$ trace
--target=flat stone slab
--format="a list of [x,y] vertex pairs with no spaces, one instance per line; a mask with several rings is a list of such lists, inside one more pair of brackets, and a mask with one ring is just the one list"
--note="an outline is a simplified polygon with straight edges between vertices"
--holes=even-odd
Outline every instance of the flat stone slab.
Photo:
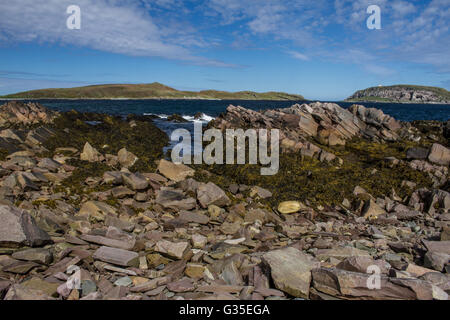
[[121,266],[128,267],[138,267],[139,263],[139,257],[138,253],[122,249],[117,248],[113,248],[105,246],[101,246],[93,255],[94,259],[99,260]]
[[109,247],[119,248],[120,249],[129,250],[133,249],[134,246],[136,241],[134,239],[130,241],[128,241],[113,239],[101,236],[91,235],[81,235],[80,238],[85,241]]
[[46,249],[38,248],[34,249],[31,249],[20,251],[13,253],[12,258],[20,260],[30,261],[34,262],[49,265],[52,261],[53,257],[50,251]]

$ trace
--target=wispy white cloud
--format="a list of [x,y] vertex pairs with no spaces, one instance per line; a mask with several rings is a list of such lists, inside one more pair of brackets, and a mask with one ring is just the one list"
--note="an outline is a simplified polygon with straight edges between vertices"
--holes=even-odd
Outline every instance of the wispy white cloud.
[[[235,65],[193,54],[189,47],[195,46],[205,46],[205,41],[200,38],[194,39],[194,35],[186,35],[186,29],[182,28],[172,29],[166,25],[162,28],[156,24],[154,19],[147,10],[143,10],[143,6],[148,5],[150,1],[114,0],[76,0],[77,5],[81,7],[81,30],[69,30],[66,26],[66,8],[75,2],[71,0],[15,0],[15,1],[0,1],[0,39],[6,41],[27,42],[32,41],[67,44],[90,48],[114,53],[138,56],[161,57],[198,65],[204,65],[218,67],[235,67]],[[159,0],[151,3],[166,6],[173,4],[175,0]],[[185,36],[185,42],[180,41],[181,34]]]
[[[216,67],[240,67],[238,65],[203,56],[208,49],[260,48],[264,46],[278,49],[300,60],[323,59],[338,61],[347,61],[358,65],[365,71],[379,75],[394,72],[387,66],[398,61],[420,64],[431,68],[433,72],[450,73],[450,0],[407,1],[403,0],[226,0],[75,0],[82,10],[82,30],[68,30],[65,26],[66,15],[65,10],[74,0],[16,0],[0,2],[0,43],[14,41],[23,42],[32,41],[67,44],[126,55],[156,57],[161,57],[178,61],[182,63]],[[381,6],[382,30],[368,30],[366,26],[367,7],[374,4]],[[206,30],[218,27],[217,36],[212,37]]]
[[287,51],[288,54],[294,58],[299,60],[308,61],[309,59],[309,57],[304,54],[301,53],[296,51]]

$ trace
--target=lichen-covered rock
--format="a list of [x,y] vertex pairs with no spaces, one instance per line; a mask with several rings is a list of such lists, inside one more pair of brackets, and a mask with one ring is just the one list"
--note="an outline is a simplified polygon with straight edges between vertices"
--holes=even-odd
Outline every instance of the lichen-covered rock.
[[80,160],[91,162],[99,162],[104,160],[105,159],[103,155],[98,152],[97,149],[96,149],[89,144],[89,142],[86,142],[84,146],[83,151],[80,155]]
[[306,206],[302,203],[299,201],[284,201],[279,204],[277,209],[280,213],[285,214],[290,214],[294,213],[307,209],[307,206]]

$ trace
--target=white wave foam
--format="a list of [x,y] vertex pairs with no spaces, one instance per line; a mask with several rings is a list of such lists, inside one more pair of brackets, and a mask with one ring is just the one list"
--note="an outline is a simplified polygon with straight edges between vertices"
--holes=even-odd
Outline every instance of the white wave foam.
[[163,114],[147,113],[142,114],[145,116],[158,116],[159,118],[166,119],[170,116],[169,115]]
[[215,119],[215,118],[210,116],[203,113],[202,113],[200,117],[197,119],[194,118],[194,116],[183,116],[184,119],[188,121],[197,122],[207,123]]
[[[196,122],[207,123],[215,119],[214,117],[202,113],[200,117],[197,119],[196,120],[194,116],[188,116],[186,115],[181,117],[184,119],[191,122]],[[159,118],[166,119],[170,116],[166,114],[146,113],[142,114],[145,116],[158,116]]]

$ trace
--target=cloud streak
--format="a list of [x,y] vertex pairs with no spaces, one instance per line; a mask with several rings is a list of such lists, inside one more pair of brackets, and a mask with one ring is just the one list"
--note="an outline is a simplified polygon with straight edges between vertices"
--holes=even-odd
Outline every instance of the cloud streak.
[[[188,38],[182,27],[176,30],[160,27],[155,23],[153,18],[143,7],[146,2],[126,0],[76,0],[77,5],[81,8],[81,30],[69,30],[66,26],[67,15],[66,10],[69,5],[73,4],[73,0],[17,0],[0,2],[0,40],[12,42],[25,42],[58,43],[90,48],[103,51],[134,56],[161,57],[186,63],[216,67],[236,67],[235,65],[193,54],[190,48],[192,41],[180,42],[178,37],[183,34]],[[169,1],[160,1],[160,5],[170,5]],[[196,45],[200,44],[203,40],[197,39]]]

